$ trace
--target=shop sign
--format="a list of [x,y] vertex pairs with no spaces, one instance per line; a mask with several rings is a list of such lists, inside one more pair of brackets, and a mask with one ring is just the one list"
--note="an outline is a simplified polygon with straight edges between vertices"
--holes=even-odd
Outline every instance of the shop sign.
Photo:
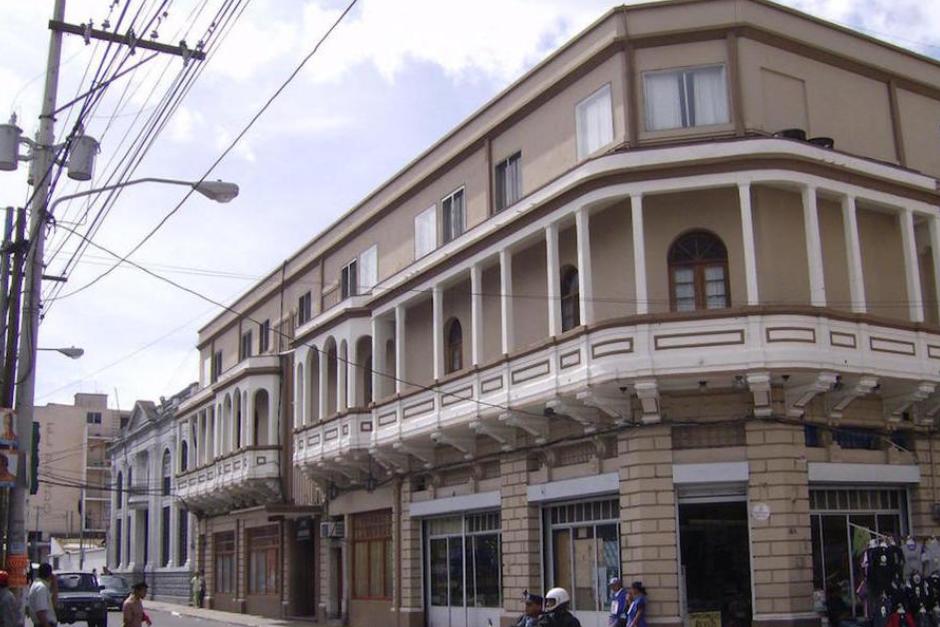
[[0,447],[17,449],[16,414],[12,409],[6,408],[0,408]]
[[689,615],[689,619],[690,627],[721,627],[722,624],[720,611],[715,611],[713,612],[707,612],[693,613]]
[[308,540],[312,538],[313,521],[311,517],[305,517],[296,519],[296,540]]
[[13,487],[16,482],[18,459],[17,451],[8,449],[0,449],[0,487]]
[[27,571],[29,567],[29,563],[28,556],[24,554],[12,554],[7,556],[6,561],[6,567],[9,577],[9,586],[13,588],[22,588],[26,586],[27,582]]

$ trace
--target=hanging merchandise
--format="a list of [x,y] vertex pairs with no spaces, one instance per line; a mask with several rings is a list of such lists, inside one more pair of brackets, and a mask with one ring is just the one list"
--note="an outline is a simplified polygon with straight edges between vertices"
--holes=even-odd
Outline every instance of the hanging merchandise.
[[925,575],[931,575],[940,571],[940,541],[935,537],[931,537],[924,545],[923,561],[924,563],[923,571]]
[[921,572],[923,565],[923,545],[912,537],[908,536],[904,544],[900,547],[903,558],[903,577],[905,581],[909,579],[914,572]]

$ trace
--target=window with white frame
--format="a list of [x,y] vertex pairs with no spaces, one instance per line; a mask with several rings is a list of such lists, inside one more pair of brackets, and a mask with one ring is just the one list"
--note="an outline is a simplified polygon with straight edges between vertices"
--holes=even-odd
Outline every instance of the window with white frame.
[[246,359],[252,356],[252,331],[248,330],[242,334],[240,345],[240,360]]
[[370,292],[378,281],[377,256],[377,245],[373,246],[362,252],[358,259],[359,285],[358,293],[364,294]]
[[578,159],[583,159],[613,142],[613,124],[611,94],[611,87],[609,82],[576,105],[576,126]]
[[298,325],[302,325],[309,321],[312,315],[311,298],[311,294],[309,291],[300,296],[298,303]]
[[442,200],[442,220],[443,242],[448,242],[458,237],[464,232],[465,226],[464,189],[460,188],[449,195]]
[[341,299],[345,299],[358,294],[358,260],[353,260],[341,269]]
[[496,165],[495,170],[495,190],[496,196],[495,201],[497,213],[512,205],[522,197],[521,164],[521,152],[517,152]]
[[414,218],[415,226],[415,237],[414,242],[416,260],[426,255],[435,249],[437,237],[436,216],[436,206],[432,206],[419,214]]
[[725,72],[723,64],[677,70],[650,72],[644,74],[645,107],[646,129],[651,131],[712,125],[729,122],[729,111]]

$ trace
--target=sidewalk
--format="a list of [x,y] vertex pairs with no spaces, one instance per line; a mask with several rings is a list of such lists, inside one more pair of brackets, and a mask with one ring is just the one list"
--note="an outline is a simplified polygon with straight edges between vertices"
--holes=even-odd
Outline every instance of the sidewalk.
[[172,603],[144,600],[145,609],[150,609],[213,621],[231,625],[255,627],[270,626],[295,627],[311,627],[313,621],[307,621],[283,619],[273,619],[259,616],[196,608]]

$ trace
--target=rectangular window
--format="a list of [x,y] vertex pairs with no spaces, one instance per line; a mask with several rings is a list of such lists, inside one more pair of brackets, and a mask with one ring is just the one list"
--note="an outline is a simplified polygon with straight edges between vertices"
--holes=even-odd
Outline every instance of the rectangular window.
[[232,531],[214,534],[214,558],[215,592],[225,594],[235,594],[235,533]]
[[380,511],[357,514],[352,517],[353,599],[392,599],[392,571],[393,563],[391,533],[391,510]]
[[341,299],[344,300],[358,294],[358,260],[354,260],[342,268],[341,273]]
[[443,242],[449,242],[461,235],[465,229],[464,189],[462,188],[442,199],[442,218]]
[[212,371],[211,382],[215,382],[221,377],[222,371],[222,351],[220,350],[213,353],[212,364]]
[[122,562],[122,550],[123,542],[122,527],[123,519],[118,517],[115,521],[115,536],[116,540],[115,545],[115,565],[121,566]]
[[161,525],[161,565],[165,567],[169,565],[170,557],[170,506],[166,506],[162,508]]
[[185,565],[188,559],[189,527],[189,516],[188,511],[184,509],[180,509],[179,514],[178,539],[178,565],[181,566]]
[[240,360],[246,359],[252,356],[252,331],[250,330],[243,333],[241,337],[240,348]]
[[312,311],[311,306],[311,294],[309,291],[300,296],[298,303],[298,325],[302,325],[308,322],[311,318]]
[[521,152],[518,152],[496,165],[495,176],[496,212],[501,211],[517,202],[522,197],[521,164]]
[[102,420],[102,414],[99,412],[86,412],[86,424],[101,424]]
[[415,225],[415,238],[414,243],[416,260],[424,256],[436,249],[437,234],[436,215],[437,209],[435,205],[418,214],[414,219]]
[[277,524],[265,527],[248,530],[247,546],[249,552],[248,559],[249,565],[248,582],[249,594],[258,595],[273,595],[278,593],[278,562],[280,542]]
[[359,282],[357,294],[368,294],[378,282],[377,253],[377,245],[373,246],[362,252],[358,259],[358,264]]
[[646,130],[651,131],[712,125],[730,122],[724,65],[717,65],[688,69],[645,73],[644,77]]
[[259,324],[259,354],[267,353],[270,349],[270,335],[271,329],[270,324],[270,320],[268,318]]
[[598,90],[576,105],[576,125],[578,160],[582,159],[596,152],[600,149],[612,143],[613,139],[613,124],[611,94],[610,84],[606,84]]

